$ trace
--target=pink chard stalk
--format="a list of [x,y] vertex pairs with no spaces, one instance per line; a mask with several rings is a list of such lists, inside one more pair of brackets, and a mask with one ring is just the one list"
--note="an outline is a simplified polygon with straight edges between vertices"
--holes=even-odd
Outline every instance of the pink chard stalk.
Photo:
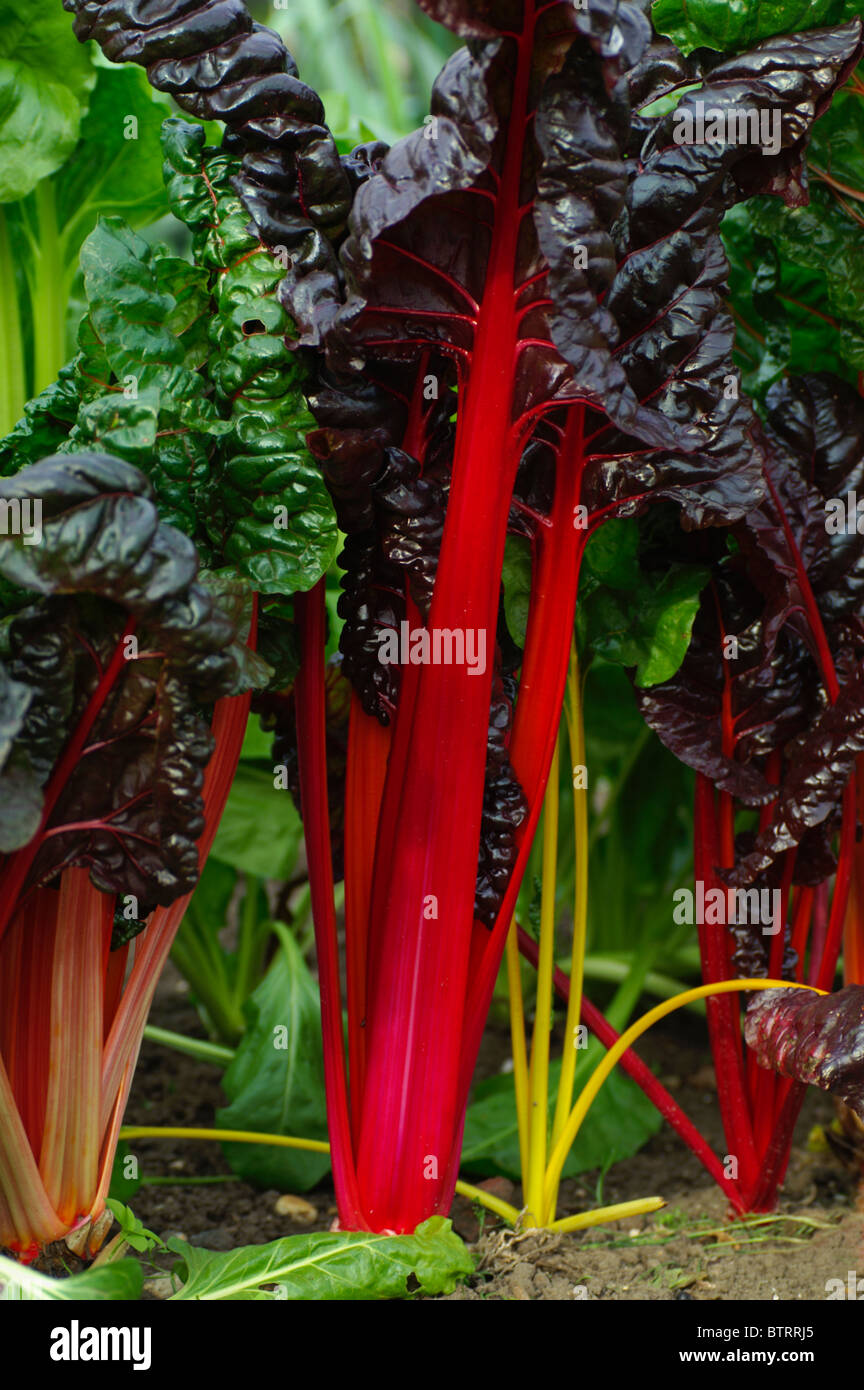
[[198,561],[192,541],[159,520],[150,485],[136,469],[106,455],[82,454],[47,459],[0,483],[0,498],[41,502],[43,535],[37,547],[10,536],[0,541],[0,569],[16,611],[8,626],[8,658],[0,668],[2,746],[0,855],[0,1244],[28,1258],[60,1237],[79,1255],[96,1252],[112,1220],[105,1205],[120,1124],[153,991],[223,810],[239,756],[250,701],[237,625],[196,580]]

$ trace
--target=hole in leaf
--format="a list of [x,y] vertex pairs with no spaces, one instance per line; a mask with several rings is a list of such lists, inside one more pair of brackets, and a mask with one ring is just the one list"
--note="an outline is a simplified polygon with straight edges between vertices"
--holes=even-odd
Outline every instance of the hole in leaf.
[[250,319],[243,322],[241,330],[246,337],[264,333],[266,331],[264,323],[259,319]]

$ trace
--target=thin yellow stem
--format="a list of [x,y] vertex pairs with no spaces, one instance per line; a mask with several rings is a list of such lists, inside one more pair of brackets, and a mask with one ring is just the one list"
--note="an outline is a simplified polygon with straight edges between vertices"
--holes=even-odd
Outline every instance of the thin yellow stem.
[[[742,979],[704,985],[687,991],[661,1003],[638,1020],[620,1036],[593,1072],[582,1091],[571,1113],[566,1127],[555,1146],[548,1165],[545,1194],[547,1205],[560,1179],[561,1170],[587,1112],[600,1089],[622,1056],[653,1024],[677,1009],[696,999],[727,993],[775,988],[813,988],[786,981],[755,979]],[[820,995],[825,991],[812,990]]]
[[506,957],[513,1063],[513,1071],[520,1151],[520,1165],[523,1176],[527,1174],[529,1145],[529,1081],[521,975],[521,966],[515,917],[507,937]]
[[179,1138],[248,1143],[259,1143],[325,1153],[330,1153],[330,1144],[324,1141],[256,1132],[213,1128],[164,1127],[153,1126],[123,1126],[118,1137],[122,1139],[149,1138]]
[[667,1204],[660,1196],[634,1200],[599,1208],[551,1222],[546,1229],[557,1231],[569,1232],[654,1212],[663,1208]]
[[[260,1132],[207,1128],[140,1126],[121,1127],[119,1138],[124,1139],[149,1138],[177,1138],[231,1142],[258,1143],[326,1153],[331,1150],[328,1142],[289,1136],[276,1135]],[[515,1207],[481,1188],[459,1180],[456,1184],[456,1191],[462,1195],[485,1206],[515,1227],[521,1214]]]
[[521,1214],[515,1207],[481,1188],[460,1180],[456,1184],[456,1192],[482,1205],[501,1217],[512,1226],[516,1225]]
[[[570,986],[562,1061],[551,1139],[553,1150],[563,1132],[572,1106],[579,1038],[587,928],[588,882],[588,798],[581,673],[574,641],[571,653],[565,708],[572,772],[574,816],[575,860],[574,926],[570,973]],[[545,1216],[547,1224],[554,1221],[559,1188],[556,1182]]]
[[541,913],[537,983],[537,998],[531,1051],[529,1149],[527,1174],[523,1174],[523,1188],[526,1198],[525,1225],[541,1226],[544,1218],[544,1174],[546,1169],[548,1134],[549,1060],[554,966],[555,896],[559,810],[559,750],[556,742],[544,804],[543,823]]

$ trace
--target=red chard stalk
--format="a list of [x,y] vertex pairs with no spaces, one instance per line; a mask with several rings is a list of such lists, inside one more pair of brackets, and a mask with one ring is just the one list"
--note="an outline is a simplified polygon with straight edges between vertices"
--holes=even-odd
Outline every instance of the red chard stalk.
[[[306,831],[316,930],[333,1166],[342,1225],[405,1232],[451,1205],[470,1079],[546,785],[560,718],[584,546],[608,517],[634,517],[659,500],[678,507],[685,533],[735,525],[741,557],[764,543],[754,527],[768,527],[773,580],[739,575],[736,561],[718,567],[688,661],[708,667],[708,692],[695,707],[675,681],[649,696],[648,720],[700,774],[697,843],[701,875],[729,890],[724,874],[777,885],[800,938],[825,873],[825,823],[842,800],[843,845],[848,844],[849,753],[837,730],[858,725],[842,693],[852,667],[822,612],[795,511],[732,362],[734,340],[720,223],[731,206],[759,192],[797,208],[807,199],[806,150],[812,128],[861,56],[861,22],[767,40],[748,54],[686,58],[652,33],[643,5],[616,0],[423,0],[420,8],[467,41],[438,76],[425,125],[389,149],[376,141],[339,158],[316,95],[303,85],[278,38],[254,24],[242,3],[156,0],[144,24],[132,0],[66,0],[81,38],[96,38],[110,58],[144,63],[152,82],[192,114],[228,125],[212,199],[204,140],[176,126],[166,145],[173,195],[211,270],[234,262],[237,226],[280,267],[265,281],[270,338],[273,397],[292,347],[308,349],[303,386],[317,424],[308,437],[342,529],[341,678],[351,682],[350,714],[326,665],[323,587],[297,600],[303,664],[292,698],[267,702],[285,761],[292,762]],[[253,536],[248,578],[265,593],[270,553],[241,518],[250,501],[257,522],[270,500],[267,432],[242,427],[220,463],[216,525],[235,560]],[[745,1202],[755,1190],[764,1138],[780,1168],[783,1145],[745,1129],[748,1075],[734,1002],[709,1006],[714,1038],[730,1070],[724,1117],[743,1137]],[[501,581],[508,533],[530,542],[532,569],[528,627],[518,643],[506,624]],[[687,121],[697,129],[698,103],[732,120],[743,106],[761,115],[742,139],[717,143],[676,138]],[[824,818],[809,778],[789,783],[789,739],[811,738],[804,762],[830,761],[830,804]],[[755,626],[738,690],[717,663],[717,639]],[[345,1056],[333,881],[344,869],[348,1042]],[[235,389],[259,405],[251,378],[235,379],[232,345],[213,376],[224,419]],[[708,978],[721,978],[753,943],[704,939]],[[841,874],[821,951],[827,972],[842,929],[846,895]],[[763,816],[751,843],[736,842],[733,797]],[[651,116],[651,104],[684,88],[676,111]],[[805,661],[814,662],[832,710],[806,681]],[[765,969],[784,969],[783,937],[769,946]],[[774,1100],[785,1125],[795,1107],[779,1086]],[[284,457],[278,485],[289,488],[292,467]]]
[[[339,1127],[367,1225],[405,1231],[450,1203],[470,1076],[549,767],[562,700],[582,549],[606,516],[633,514],[655,498],[676,500],[690,528],[738,520],[763,493],[752,409],[734,388],[731,323],[721,304],[726,266],[717,231],[724,209],[758,187],[795,199],[807,129],[796,113],[806,89],[815,107],[826,103],[857,51],[859,27],[815,37],[826,60],[816,77],[787,44],[772,44],[712,71],[702,94],[732,104],[759,72],[769,102],[787,119],[780,153],[769,158],[747,147],[672,147],[664,124],[632,116],[629,99],[671,81],[667,51],[649,47],[650,30],[637,6],[594,5],[589,16],[560,3],[504,7],[423,6],[473,43],[453,58],[438,80],[427,125],[386,153],[377,145],[354,157],[356,188],[344,246],[345,305],[323,334],[330,365],[310,398],[322,429],[310,439],[329,481],[346,542],[344,665],[368,713],[393,730],[383,774],[372,864],[346,881],[350,1033],[362,1027],[363,1043],[349,1042],[352,1131]],[[384,666],[377,659],[381,635],[420,615],[430,631],[483,632],[493,660],[482,675],[457,665]],[[509,529],[530,535],[534,557],[531,613],[517,681],[498,638],[503,547]],[[507,755],[508,841],[493,907],[478,904],[478,873],[489,860],[489,790]],[[508,727],[490,760],[490,715]],[[301,770],[312,731],[297,712]],[[436,405],[447,393],[456,426],[448,430]],[[368,741],[359,714],[349,737]],[[328,1045],[342,1052],[335,1021]],[[366,960],[365,984],[357,984],[357,963]],[[447,511],[438,545],[440,501]],[[307,644],[303,660],[321,661]]]
[[[840,953],[857,853],[856,762],[864,745],[864,650],[860,590],[864,537],[827,526],[831,499],[861,486],[864,467],[864,406],[856,391],[838,379],[822,374],[784,380],[770,390],[764,440],[766,497],[735,531],[739,550],[721,560],[703,602],[686,660],[674,679],[640,695],[643,714],[670,749],[697,770],[696,879],[723,895],[751,891],[776,893],[780,905],[777,919],[700,924],[705,981],[764,976],[832,989]],[[846,1054],[848,1009],[804,996],[786,1009],[784,992],[768,991],[749,1006],[743,1048],[739,1006],[729,998],[709,1001],[709,1022],[729,1151],[740,1156],[739,1188],[747,1210],[772,1209],[786,1165],[794,1126],[807,1081],[841,1092],[832,1079]],[[810,1074],[802,1062],[808,1046],[795,1030],[812,1017],[820,1021],[818,1064]],[[759,808],[758,830],[736,831],[737,807]],[[763,1069],[774,1065],[785,1080]]]

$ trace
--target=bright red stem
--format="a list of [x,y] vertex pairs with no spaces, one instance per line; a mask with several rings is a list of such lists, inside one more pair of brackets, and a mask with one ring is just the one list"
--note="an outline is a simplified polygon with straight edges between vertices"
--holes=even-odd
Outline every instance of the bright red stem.
[[[725,997],[707,999],[706,1004],[708,1025],[718,1087],[718,1099],[730,1154],[738,1158],[741,1187],[746,1191],[757,1179],[758,1167],[744,1076],[741,1048],[739,1006]],[[720,862],[713,788],[706,778],[697,774],[695,813],[695,879],[704,883],[705,891],[718,886],[713,869]],[[724,941],[720,931],[715,927],[700,924],[699,933],[703,978],[706,983],[716,983],[730,977]]]
[[363,1219],[358,1196],[350,1130],[343,1036],[328,799],[325,707],[325,582],[323,578],[309,593],[295,596],[295,609],[300,638],[301,664],[295,687],[300,786],[317,951],[323,1039],[325,1081],[334,1181],[342,1224],[355,1229],[368,1229]]
[[504,153],[483,298],[478,318],[471,366],[461,394],[451,485],[429,627],[479,632],[486,641],[487,663],[482,675],[463,666],[424,666],[420,672],[412,723],[417,732],[399,784],[388,778],[381,813],[387,825],[398,801],[398,829],[391,842],[380,842],[372,901],[381,904],[380,931],[387,948],[377,955],[367,1003],[367,1067],[357,1168],[364,1209],[371,1226],[408,1230],[446,1204],[449,1161],[461,1114],[459,1091],[463,1016],[473,919],[495,639],[508,512],[523,440],[511,424],[514,369],[519,345],[514,291],[519,225],[517,216],[529,98],[533,34],[529,25],[520,37],[506,148]]

